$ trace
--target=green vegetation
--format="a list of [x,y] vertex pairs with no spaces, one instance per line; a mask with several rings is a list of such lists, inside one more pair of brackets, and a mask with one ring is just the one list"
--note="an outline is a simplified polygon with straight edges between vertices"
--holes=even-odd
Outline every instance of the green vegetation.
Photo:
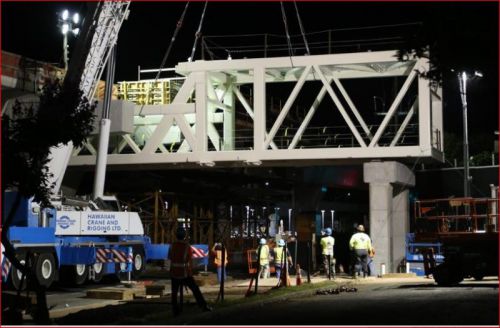
[[[319,289],[326,288],[335,288],[340,287],[340,283],[333,281],[325,281],[318,283],[305,283],[299,286],[292,286],[285,288],[273,288],[264,292],[260,291],[257,295],[254,294],[248,297],[244,297],[244,295],[227,295],[230,297],[226,297],[223,303],[217,303],[217,308],[223,308],[231,306],[254,303],[263,302],[290,295],[290,294],[306,292],[312,292]],[[350,282],[345,285],[351,285],[354,283]],[[254,290],[252,287],[252,293]]]

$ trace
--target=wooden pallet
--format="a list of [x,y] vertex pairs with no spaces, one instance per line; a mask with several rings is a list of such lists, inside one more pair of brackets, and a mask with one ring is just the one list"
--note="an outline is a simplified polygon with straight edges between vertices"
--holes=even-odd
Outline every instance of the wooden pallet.
[[132,300],[136,297],[145,295],[145,287],[131,288],[125,288],[127,287],[120,288],[106,287],[104,288],[94,289],[88,290],[86,295],[88,298],[104,299],[117,300]]

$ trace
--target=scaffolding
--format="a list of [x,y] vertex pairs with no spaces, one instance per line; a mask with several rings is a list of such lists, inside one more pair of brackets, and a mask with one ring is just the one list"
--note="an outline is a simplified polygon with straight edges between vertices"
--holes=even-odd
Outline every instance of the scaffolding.
[[175,235],[177,228],[182,226],[188,230],[193,244],[204,244],[213,245],[214,241],[214,217],[212,211],[206,209],[200,206],[194,205],[192,213],[180,214],[178,202],[175,199],[171,200],[171,194],[159,191],[145,194],[140,200],[127,202],[127,206],[128,210],[139,212],[143,221],[146,235],[150,236],[154,243],[172,243],[175,239]]
[[167,79],[152,80],[126,81],[118,82],[118,95],[120,99],[131,101],[138,105],[159,105],[170,104],[177,93],[182,84],[183,78],[169,78]]

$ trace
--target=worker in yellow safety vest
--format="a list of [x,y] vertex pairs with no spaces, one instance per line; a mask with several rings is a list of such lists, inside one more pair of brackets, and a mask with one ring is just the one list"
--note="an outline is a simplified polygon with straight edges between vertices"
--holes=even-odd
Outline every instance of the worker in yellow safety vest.
[[278,242],[278,246],[273,249],[275,262],[274,266],[275,264],[276,275],[279,282],[281,275],[282,268],[283,269],[284,269],[286,265],[291,266],[292,266],[292,258],[287,248],[286,250],[287,256],[285,256],[285,242],[282,238]]
[[363,225],[358,225],[356,229],[357,233],[353,234],[350,240],[349,246],[355,260],[355,263],[353,273],[353,278],[355,278],[357,273],[359,276],[362,270],[363,273],[363,277],[367,277],[368,271],[367,265],[368,263],[368,255],[372,250],[372,246],[370,237],[365,233],[365,229]]
[[178,229],[176,233],[177,241],[172,244],[168,253],[168,258],[170,262],[171,292],[171,299],[174,316],[180,315],[181,310],[179,307],[177,297],[179,290],[186,286],[192,291],[198,305],[205,311],[210,311],[212,310],[207,304],[199,288],[194,281],[192,270],[192,249],[190,244],[186,240],[186,231],[183,229]]
[[213,253],[215,257],[214,260],[214,264],[216,265],[217,269],[217,278],[219,283],[221,282],[222,278],[222,268],[224,267],[224,281],[226,280],[227,276],[226,265],[227,267],[228,261],[228,254],[227,249],[224,248],[224,265],[223,267],[222,264],[223,259],[222,248],[222,244],[220,243],[215,243],[212,249],[212,253]]
[[270,251],[265,238],[261,238],[259,242],[260,246],[257,252],[259,254],[260,252],[259,264],[260,268],[259,273],[259,277],[262,278],[269,278],[270,274],[269,263],[269,259]]
[[335,269],[334,248],[335,240],[332,236],[332,228],[327,228],[324,230],[325,236],[321,238],[320,243],[322,251],[323,264],[326,276],[330,279],[332,278],[335,279]]

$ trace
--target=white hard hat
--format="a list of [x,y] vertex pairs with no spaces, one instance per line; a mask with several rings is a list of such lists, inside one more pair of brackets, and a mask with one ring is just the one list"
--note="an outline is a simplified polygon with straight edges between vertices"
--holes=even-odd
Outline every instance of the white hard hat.
[[265,238],[261,238],[260,240],[260,244],[263,245],[265,245],[267,242]]
[[281,238],[278,242],[278,245],[281,246],[285,246],[285,241],[282,239]]

